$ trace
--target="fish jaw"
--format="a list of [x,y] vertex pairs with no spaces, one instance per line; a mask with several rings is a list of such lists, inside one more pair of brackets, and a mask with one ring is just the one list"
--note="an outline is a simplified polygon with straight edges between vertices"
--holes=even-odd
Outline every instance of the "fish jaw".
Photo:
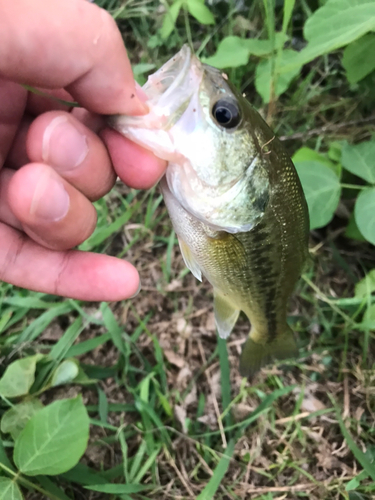
[[181,154],[171,131],[174,125],[190,104],[194,93],[198,93],[203,75],[203,66],[197,57],[193,54],[188,46],[184,45],[180,51],[157,71],[149,77],[142,89],[148,98],[146,104],[150,110],[146,115],[138,116],[115,115],[108,118],[108,124],[120,133],[143,147],[153,152],[159,157],[168,161],[177,161],[181,159]]

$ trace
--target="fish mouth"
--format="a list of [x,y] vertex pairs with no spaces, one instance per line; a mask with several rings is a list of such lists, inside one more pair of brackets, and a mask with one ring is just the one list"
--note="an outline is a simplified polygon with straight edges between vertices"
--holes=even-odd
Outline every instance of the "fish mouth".
[[168,107],[170,100],[181,94],[181,88],[185,87],[193,57],[196,59],[192,54],[190,48],[185,44],[176,55],[168,61],[156,72],[149,76],[148,80],[142,89],[148,97],[147,103],[162,106],[164,105]]
[[157,71],[148,77],[148,82],[141,88],[148,98],[146,104],[149,109],[149,113],[141,116],[133,116],[117,115],[109,117],[108,121],[109,125],[120,132],[124,131],[128,134],[129,129],[134,128],[167,130],[172,127],[181,116],[188,105],[192,96],[199,88],[204,72],[202,63],[199,60],[191,51],[188,45],[185,44],[178,53],[169,60]]

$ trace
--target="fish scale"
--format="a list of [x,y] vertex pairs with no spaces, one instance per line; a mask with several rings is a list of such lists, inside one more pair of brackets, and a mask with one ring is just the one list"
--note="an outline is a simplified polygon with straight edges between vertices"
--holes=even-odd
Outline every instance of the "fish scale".
[[240,363],[240,373],[250,378],[263,366],[275,359],[282,359],[296,354],[296,346],[292,331],[287,323],[287,305],[308,254],[308,237],[309,223],[306,201],[294,166],[283,146],[259,114],[219,71],[203,64],[184,46],[179,53],[154,74],[143,89],[149,97],[149,114],[142,117],[112,117],[110,123],[115,129],[169,162],[165,176],[159,184],[187,266],[197,279],[207,278],[214,290],[214,314],[219,335],[224,339],[230,334],[242,309],[248,317],[252,327],[243,348]]

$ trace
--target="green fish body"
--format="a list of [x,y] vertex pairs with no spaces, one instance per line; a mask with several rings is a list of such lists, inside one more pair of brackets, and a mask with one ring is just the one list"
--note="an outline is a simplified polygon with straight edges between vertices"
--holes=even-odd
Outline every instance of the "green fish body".
[[207,278],[214,288],[214,314],[219,335],[226,339],[236,323],[240,311],[244,311],[251,323],[249,338],[244,345],[240,362],[240,373],[250,378],[263,366],[275,359],[282,359],[296,355],[297,351],[292,331],[287,323],[287,309],[288,301],[299,278],[308,254],[308,230],[309,226],[307,206],[295,168],[281,143],[256,111],[217,69],[201,64],[186,46],[150,78],[144,89],[150,97],[150,113],[144,117],[112,117],[111,126],[170,162],[161,184],[161,190],[179,241],[185,263],[197,279]]

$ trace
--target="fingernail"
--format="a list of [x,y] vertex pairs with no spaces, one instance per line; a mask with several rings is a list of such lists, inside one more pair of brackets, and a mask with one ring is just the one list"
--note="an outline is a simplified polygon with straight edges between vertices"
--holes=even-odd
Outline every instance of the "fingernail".
[[49,124],[44,133],[42,147],[42,157],[45,162],[61,170],[66,171],[73,169],[80,165],[88,154],[88,146],[86,136],[80,133],[69,120],[66,116],[58,116]]
[[142,287],[141,282],[140,280],[139,283],[137,291],[133,294],[133,295],[128,298],[130,299],[135,298],[140,292]]
[[47,173],[41,176],[35,190],[30,209],[30,214],[34,217],[42,219],[47,222],[56,222],[64,218],[69,211],[70,199],[68,194],[63,185],[59,180],[54,178]]

